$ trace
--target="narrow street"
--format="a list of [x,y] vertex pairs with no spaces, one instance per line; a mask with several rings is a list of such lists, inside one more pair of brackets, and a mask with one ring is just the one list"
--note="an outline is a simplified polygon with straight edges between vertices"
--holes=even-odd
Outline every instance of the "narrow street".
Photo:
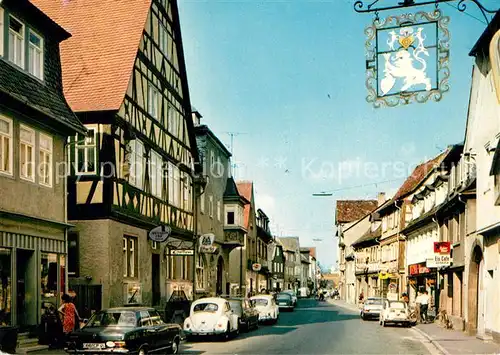
[[221,341],[186,343],[181,351],[186,354],[354,354],[429,354],[432,350],[427,348],[419,334],[411,328],[393,327],[382,328],[377,321],[362,321],[358,313],[323,302],[319,303],[314,300],[306,299],[300,301],[294,312],[281,312],[279,322],[275,325],[263,325],[257,330],[241,334],[235,339],[225,342]]

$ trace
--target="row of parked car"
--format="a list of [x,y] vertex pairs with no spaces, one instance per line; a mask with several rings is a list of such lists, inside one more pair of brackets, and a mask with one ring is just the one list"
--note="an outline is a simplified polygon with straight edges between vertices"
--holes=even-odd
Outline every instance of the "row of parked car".
[[415,321],[406,302],[395,300],[389,300],[385,298],[371,297],[365,300],[360,312],[360,315],[363,320],[374,319],[378,319],[380,325],[384,327],[389,324],[397,324],[409,327],[416,322]]
[[297,295],[292,291],[285,291],[275,295],[265,294],[260,294],[249,298],[229,297],[220,297],[202,298],[194,301],[191,307],[189,316],[185,319],[183,329],[187,339],[190,340],[201,337],[216,336],[221,336],[227,339],[238,335],[240,331],[247,331],[258,328],[260,323],[270,323],[274,324],[278,322],[280,310],[286,310],[293,311],[297,303]]
[[183,328],[177,324],[164,322],[158,311],[153,308],[136,306],[132,305],[106,309],[94,313],[81,329],[71,333],[67,340],[66,352],[72,354],[88,354],[133,353],[141,355],[152,353],[178,353],[180,344],[183,339],[198,336],[220,335],[227,339],[233,335],[259,327],[259,323],[267,322],[274,323],[278,322],[280,310],[293,310],[297,303],[297,297],[291,290],[274,295],[257,295],[250,298],[218,297],[198,299],[191,304],[189,316],[184,321]]

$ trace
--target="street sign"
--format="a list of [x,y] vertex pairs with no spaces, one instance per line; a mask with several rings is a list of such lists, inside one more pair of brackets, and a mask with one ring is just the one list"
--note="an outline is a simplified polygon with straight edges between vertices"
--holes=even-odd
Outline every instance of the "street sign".
[[452,261],[450,255],[440,255],[436,254],[431,258],[427,258],[426,262],[426,266],[429,268],[434,268],[450,266]]
[[207,246],[201,245],[199,250],[200,250],[201,253],[213,254],[217,251],[217,247],[215,246]]
[[149,238],[154,241],[157,242],[162,243],[166,241],[170,235],[171,233],[171,229],[170,227],[165,225],[161,225],[154,228],[149,232]]
[[170,251],[170,255],[175,256],[190,256],[194,255],[194,250],[192,249],[175,249]]

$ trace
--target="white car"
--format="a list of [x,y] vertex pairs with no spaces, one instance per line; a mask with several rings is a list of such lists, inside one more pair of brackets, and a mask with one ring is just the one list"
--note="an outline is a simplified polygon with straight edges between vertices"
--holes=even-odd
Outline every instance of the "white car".
[[411,326],[411,321],[409,315],[409,311],[406,303],[402,301],[395,301],[384,299],[383,302],[383,307],[380,313],[379,324],[385,327],[389,323],[397,324],[401,324],[405,326]]
[[190,315],[184,320],[184,332],[187,338],[191,338],[195,336],[201,336],[218,335],[223,336],[227,339],[232,335],[237,335],[239,332],[239,320],[237,315],[232,311],[229,303],[226,299],[220,298],[202,298],[193,302],[190,309]]
[[262,294],[264,295],[257,295],[250,298],[250,300],[254,302],[256,308],[259,313],[259,322],[269,321],[273,323],[277,323],[279,316],[279,308],[275,301],[274,297],[271,295]]

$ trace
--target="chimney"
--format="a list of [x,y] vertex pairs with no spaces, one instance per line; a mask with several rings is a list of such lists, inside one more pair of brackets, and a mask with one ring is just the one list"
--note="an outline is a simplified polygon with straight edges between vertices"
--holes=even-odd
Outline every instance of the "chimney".
[[378,203],[378,207],[380,207],[386,200],[386,196],[385,192],[379,192],[378,195],[377,199]]

